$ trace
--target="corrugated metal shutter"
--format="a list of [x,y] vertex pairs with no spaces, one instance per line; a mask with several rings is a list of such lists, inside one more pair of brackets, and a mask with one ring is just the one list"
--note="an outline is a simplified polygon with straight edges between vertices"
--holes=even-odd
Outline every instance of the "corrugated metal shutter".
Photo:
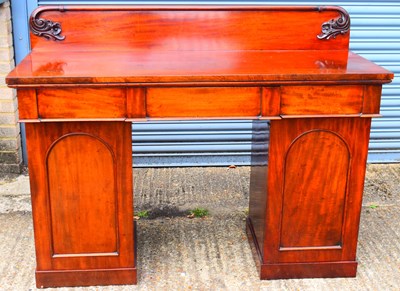
[[267,151],[267,146],[265,143],[256,145],[252,143],[252,133],[256,131],[257,135],[253,137],[253,141],[258,141],[267,136],[267,122],[262,122],[254,123],[246,120],[226,121],[221,120],[215,121],[209,121],[153,122],[149,123],[145,122],[139,122],[133,123],[133,132],[134,166],[184,166],[197,165],[224,166],[233,164],[238,165],[250,165],[250,154],[252,150],[259,153]]
[[[339,5],[343,7],[350,13],[352,22],[351,31],[351,49],[370,60],[375,62],[394,72],[396,76],[394,82],[384,87],[382,101],[382,110],[383,118],[374,120],[371,135],[369,162],[400,162],[400,4],[399,0],[384,1],[248,1],[97,1],[39,0],[38,5],[55,4],[156,4],[166,3],[193,4],[197,3],[206,4],[258,4],[263,3],[271,5]],[[252,121],[202,121],[133,123],[133,139],[134,161],[135,166],[169,166],[210,165],[227,165],[231,164],[244,165],[250,164]],[[267,128],[266,123],[261,132]]]

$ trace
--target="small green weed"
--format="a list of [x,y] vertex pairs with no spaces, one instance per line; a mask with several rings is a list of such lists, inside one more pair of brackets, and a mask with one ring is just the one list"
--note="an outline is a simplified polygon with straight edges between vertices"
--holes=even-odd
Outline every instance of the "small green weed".
[[138,217],[141,218],[148,218],[149,214],[149,211],[147,210],[142,210],[144,211],[139,211],[137,214]]
[[196,208],[194,209],[189,211],[189,213],[188,217],[191,218],[195,217],[198,218],[202,218],[209,215],[209,211],[207,209],[203,208]]
[[372,204],[370,205],[369,206],[370,209],[375,209],[379,207],[379,206],[375,204]]

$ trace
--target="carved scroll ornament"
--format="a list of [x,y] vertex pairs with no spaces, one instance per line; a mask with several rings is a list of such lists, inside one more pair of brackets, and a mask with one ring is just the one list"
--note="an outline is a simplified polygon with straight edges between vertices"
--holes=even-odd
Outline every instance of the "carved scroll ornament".
[[340,34],[344,34],[348,32],[350,28],[350,17],[346,11],[339,11],[340,15],[339,17],[323,23],[322,26],[322,32],[318,35],[317,36],[318,39],[325,39],[329,40],[331,37],[336,38],[336,36]]
[[61,27],[60,23],[45,19],[41,18],[39,18],[39,13],[33,13],[30,19],[30,28],[33,34],[38,36],[40,37],[44,37],[50,40],[60,40],[60,41],[65,39],[65,36],[60,35],[61,33]]

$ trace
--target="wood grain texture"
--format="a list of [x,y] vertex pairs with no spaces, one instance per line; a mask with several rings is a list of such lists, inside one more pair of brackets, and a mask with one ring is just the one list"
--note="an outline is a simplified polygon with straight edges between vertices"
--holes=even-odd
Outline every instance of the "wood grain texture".
[[327,40],[321,40],[316,37],[321,32],[322,24],[340,16],[342,9],[331,7],[281,7],[259,6],[106,6],[102,7],[84,6],[46,7],[39,7],[36,16],[60,23],[65,39],[61,41],[49,41],[41,36],[31,35],[33,51],[7,78],[7,83],[16,86],[20,84],[101,83],[168,82],[242,81],[301,80],[378,80],[388,83],[393,74],[353,54],[348,55],[349,32]]
[[281,114],[288,115],[308,115],[319,114],[323,115],[336,114],[360,114],[362,111],[363,96],[364,86],[350,85],[345,86],[281,86]]
[[[268,191],[265,221],[265,236],[269,239],[263,243],[264,264],[297,262],[350,261],[355,261],[360,210],[361,206],[370,128],[370,118],[309,118],[307,119],[284,119],[277,121],[271,121],[271,137],[269,151]],[[299,137],[310,131],[325,132],[331,132],[339,138],[330,137],[324,141],[325,135],[313,135],[311,139],[322,138],[321,140],[306,140],[307,147],[300,146],[296,152],[302,151],[301,158],[292,156],[288,153],[290,148]],[[313,212],[306,215],[298,216],[294,224],[293,218],[285,217],[285,210],[298,208],[298,213],[302,213],[303,206]],[[281,233],[286,228],[284,241],[295,246],[309,246],[309,249],[281,249]],[[288,175],[287,166],[294,167],[296,158],[298,164],[296,171],[300,177],[294,172]],[[349,161],[349,175],[346,182],[338,179],[347,176],[346,165]],[[334,245],[341,236],[340,248],[326,246]],[[348,152],[339,144],[341,139],[348,147]],[[331,172],[333,180],[326,176],[326,172]],[[321,231],[321,233],[312,237],[313,231]],[[289,225],[290,221],[294,232],[290,234]],[[301,177],[305,179],[303,184],[297,180]],[[325,188],[325,181],[333,188]],[[308,157],[310,163],[304,163]],[[312,248],[320,244],[321,248]],[[337,197],[327,197],[330,195],[337,195]],[[294,198],[292,202],[286,198]],[[344,212],[344,218],[340,215]]]
[[127,88],[126,90],[127,118],[141,118],[146,117],[146,89],[144,88]]
[[[91,52],[81,51],[33,52],[24,59],[6,78],[7,84],[15,87],[27,85],[38,87],[57,83],[57,87],[64,84],[79,84],[95,86],[124,86],[135,85],[140,87],[154,85],[171,87],[175,83],[186,87],[190,83],[195,86],[199,86],[208,82],[218,86],[228,83],[233,86],[239,82],[246,82],[254,86],[258,83],[263,84],[291,83],[296,82],[306,86],[305,82],[324,82],[331,85],[346,82],[352,82],[356,84],[364,82],[388,83],[394,77],[392,73],[378,66],[355,54],[344,51],[337,51],[333,53],[329,50],[317,51],[302,50],[286,51],[271,51],[267,50],[253,51],[200,51],[196,50],[179,52],[154,50],[136,51],[123,50],[121,46],[121,51],[101,51]],[[63,63],[64,65],[53,71],[44,69],[48,63]]]
[[65,88],[61,89],[38,89],[37,92],[39,114],[40,118],[121,118],[126,116],[126,93],[125,89],[113,88]]
[[368,85],[370,86],[365,86],[363,102],[363,114],[379,114],[380,112],[381,95],[382,91],[382,86],[376,85]]
[[[117,211],[118,191],[117,193],[116,160],[115,153],[104,140],[87,133],[72,133],[61,137],[52,144],[46,156],[46,165],[48,182],[49,202],[51,206],[51,225],[53,257],[68,256],[89,256],[95,253],[99,255],[118,255],[119,249]],[[85,175],[88,171],[91,175]],[[101,219],[97,216],[101,213]],[[90,236],[90,240],[85,239]]]
[[85,270],[70,270],[62,271],[58,270],[46,271],[36,271],[36,288],[53,287],[59,287],[61,283],[63,286],[70,287],[90,286],[97,285],[120,285],[137,284],[137,273],[136,268],[120,268],[116,269],[107,269]]
[[262,106],[261,104],[262,109],[261,109],[263,118],[264,117],[269,117],[278,116],[280,115],[281,97],[281,87],[263,87],[262,90],[262,102],[261,100]]
[[55,8],[39,8],[40,12],[38,17],[60,23],[65,41],[48,41],[44,38],[31,34],[32,50],[43,50],[50,51],[60,48],[67,51],[73,49],[78,46],[84,50],[120,50],[121,46],[133,50],[145,50],[149,49],[186,51],[195,49],[200,50],[293,50],[297,49],[304,50],[347,50],[349,41],[349,33],[327,40],[318,40],[317,35],[321,33],[323,23],[340,16],[340,9],[332,7],[282,7],[260,6],[197,6],[158,6],[103,7],[64,6],[62,10]]
[[[37,266],[36,276],[38,287],[75,286],[136,283],[135,251],[133,216],[131,124],[123,121],[152,118],[188,119],[195,118],[272,118],[269,134],[259,136],[254,122],[252,167],[248,226],[249,240],[253,242],[261,279],[352,276],[356,274],[356,248],[371,118],[365,117],[378,114],[382,84],[390,82],[393,77],[392,73],[348,51],[349,32],[330,39],[318,39],[323,24],[344,14],[343,9],[330,7],[210,6],[81,6],[40,7],[33,13],[31,43],[33,50],[6,78],[7,85],[18,88],[21,117],[26,125]],[[59,31],[41,27],[38,18],[50,21]],[[268,143],[269,154],[257,155],[258,145]],[[42,35],[55,39],[47,41]]]
[[242,88],[165,88],[164,89],[152,88],[147,89],[146,102],[147,117],[182,117],[186,118],[207,117],[252,117],[260,115],[261,105],[261,89],[256,87]]
[[357,268],[356,255],[357,239],[360,215],[371,118],[308,118],[306,119],[284,119],[271,121],[267,181],[256,179],[251,180],[250,197],[261,197],[259,193],[251,189],[260,189],[266,194],[265,210],[264,239],[260,242],[251,215],[248,221],[247,229],[250,243],[259,245],[252,246],[254,257],[258,266],[261,279],[307,278],[330,277],[355,277]]
[[349,277],[355,277],[357,270],[357,262],[353,261],[341,261],[339,262],[319,262],[291,263],[269,264],[265,264],[261,266],[260,279],[280,279],[303,278],[326,278]]
[[24,120],[37,119],[38,117],[38,108],[37,103],[36,90],[34,89],[19,89],[17,92],[19,116],[20,120]]
[[301,278],[327,278],[350,277],[355,277],[357,273],[357,267],[358,263],[355,261],[343,261],[321,262],[303,262],[281,263],[265,263],[260,248],[259,250],[260,243],[257,239],[253,226],[252,220],[248,217],[246,224],[246,230],[252,253],[260,279],[263,280],[286,279]]
[[296,248],[300,250],[311,249],[317,247],[341,247],[344,216],[349,171],[350,153],[346,142],[338,135],[330,131],[322,130],[314,130],[303,133],[292,143],[286,155],[284,169],[284,177],[283,202],[280,241],[280,250],[292,250]]
[[35,240],[38,271],[135,268],[133,228],[131,149],[131,125],[123,122],[68,122],[66,123],[39,123],[26,125],[32,199],[33,216],[35,231]]
[[265,226],[266,204],[268,193],[268,186],[267,182],[268,172],[268,153],[265,149],[269,149],[269,140],[270,136],[269,127],[269,122],[264,120],[255,120],[252,124],[252,146],[250,182],[249,197],[249,204],[248,223],[251,229],[251,234],[250,239],[253,240],[260,245],[255,247],[261,257],[263,253],[263,249],[259,247],[263,245],[265,240]]

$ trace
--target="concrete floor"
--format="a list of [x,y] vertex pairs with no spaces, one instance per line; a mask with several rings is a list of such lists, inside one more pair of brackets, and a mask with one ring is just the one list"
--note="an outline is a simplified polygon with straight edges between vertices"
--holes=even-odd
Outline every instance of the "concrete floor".
[[[368,165],[358,247],[358,257],[359,265],[357,278],[283,280],[259,281],[245,233],[245,214],[248,203],[250,168],[240,167],[234,169],[220,168],[194,168],[134,169],[136,211],[149,210],[150,218],[138,220],[138,285],[77,288],[60,288],[56,290],[400,290],[400,163],[391,165]],[[28,180],[27,174],[15,177],[4,177],[0,182],[0,290],[35,290],[34,272],[35,266],[35,257],[31,216]],[[204,219],[186,219],[187,211],[196,207],[209,208],[210,216]]]

